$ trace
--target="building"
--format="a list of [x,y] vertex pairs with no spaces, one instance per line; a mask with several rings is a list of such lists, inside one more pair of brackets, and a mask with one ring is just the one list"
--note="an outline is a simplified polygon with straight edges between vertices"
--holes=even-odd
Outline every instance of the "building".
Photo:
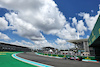
[[99,16],[92,31],[88,40],[89,46],[90,47],[92,47],[94,51],[95,55],[95,58],[98,60],[100,60],[100,14]]
[[5,43],[0,42],[0,51],[24,51],[25,52],[30,51],[32,50],[26,47],[16,45]]
[[74,55],[76,53],[72,50],[60,50],[60,55]]
[[55,52],[55,48],[51,47],[44,47],[42,48],[44,51],[51,52]]
[[69,40],[68,42],[75,44],[75,49],[77,50],[76,54],[78,55],[82,55],[83,54],[84,56],[88,56],[82,53],[84,52],[85,54],[85,52],[89,54],[91,53],[89,53],[90,51],[89,50],[88,39],[79,39],[77,40]]

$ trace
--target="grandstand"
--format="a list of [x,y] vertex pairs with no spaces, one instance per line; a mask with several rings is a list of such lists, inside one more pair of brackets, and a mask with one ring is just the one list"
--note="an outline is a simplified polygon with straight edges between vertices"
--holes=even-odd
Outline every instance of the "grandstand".
[[6,43],[4,43],[0,42],[0,51],[24,51],[25,52],[30,51],[32,50],[27,47],[20,46],[12,44]]
[[[88,52],[89,55],[90,53],[88,43],[88,39],[80,39],[76,40],[69,40],[68,42],[75,44],[75,47],[78,51],[77,55],[80,55],[84,52]],[[91,54],[92,56],[94,55],[92,54]],[[83,55],[85,55],[84,53]]]

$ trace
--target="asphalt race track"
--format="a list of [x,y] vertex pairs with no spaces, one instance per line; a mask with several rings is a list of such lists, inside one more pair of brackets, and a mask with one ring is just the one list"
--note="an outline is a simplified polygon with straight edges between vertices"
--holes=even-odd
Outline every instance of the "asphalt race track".
[[33,52],[28,52],[26,53],[21,53],[16,56],[18,56],[29,60],[38,62],[49,65],[57,67],[100,67],[100,63],[86,62],[79,61],[75,60],[71,60],[67,59],[68,60],[63,59],[59,59],[55,58],[46,57],[35,55],[35,53]]

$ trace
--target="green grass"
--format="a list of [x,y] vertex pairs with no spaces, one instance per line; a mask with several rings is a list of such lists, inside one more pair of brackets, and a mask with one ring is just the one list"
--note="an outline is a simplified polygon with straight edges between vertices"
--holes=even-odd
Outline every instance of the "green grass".
[[11,56],[12,54],[17,53],[19,52],[0,52],[0,67],[38,67],[27,63],[25,63],[16,59]]

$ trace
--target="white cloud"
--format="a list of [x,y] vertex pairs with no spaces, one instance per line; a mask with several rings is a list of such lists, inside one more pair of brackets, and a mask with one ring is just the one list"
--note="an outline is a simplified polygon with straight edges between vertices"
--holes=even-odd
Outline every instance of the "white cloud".
[[58,44],[56,46],[60,48],[58,49],[67,49],[74,48],[74,45],[69,43],[65,40],[58,38],[56,38],[58,39],[54,41]]
[[[5,15],[6,19],[8,20],[10,24],[9,28],[12,30],[14,30],[13,33],[15,33],[23,37],[29,38],[29,39],[33,40],[33,41],[35,45],[33,46],[32,47],[32,48],[36,48],[36,47],[40,48],[42,47],[49,46],[57,48],[60,48],[58,49],[63,48],[61,49],[66,48],[62,45],[61,47],[61,45],[57,45],[53,43],[50,43],[46,40],[45,39],[41,32],[39,31],[41,31],[47,34],[55,34],[53,35],[57,34],[58,31],[61,35],[63,31],[60,33],[59,30],[63,28],[61,27],[63,27],[66,22],[67,24],[65,16],[61,13],[57,7],[57,4],[52,0],[7,0],[9,1],[4,0],[0,0],[0,3],[1,7],[5,8],[9,10],[13,10],[15,12],[7,13]],[[25,45],[23,44],[27,42],[24,41],[20,42],[16,41],[15,43],[22,45]],[[71,28],[72,32],[71,30],[71,35],[75,35],[73,33],[73,30],[75,33],[75,29],[74,29],[70,27],[68,28]],[[67,33],[63,34],[66,35],[66,34]]]
[[99,5],[99,12],[100,10],[100,3]]
[[[66,22],[66,20],[65,16],[61,13],[57,7],[57,3],[56,5],[55,2],[52,0],[38,0],[34,1],[32,0],[26,1],[28,0],[24,1],[26,0],[22,1],[24,0],[9,0],[8,2],[4,0],[1,0],[0,4],[4,7],[10,10],[15,10],[13,11],[18,12],[18,14],[12,13],[8,14],[8,12],[5,16],[10,22],[10,26],[11,24],[10,28],[17,31],[13,31],[13,33],[15,33],[19,35],[30,39],[34,41],[35,39],[35,41],[38,40],[45,39],[41,32],[39,31],[41,31],[47,34],[52,34],[56,35],[55,34],[61,38],[66,39],[77,39],[77,36],[78,38],[76,31],[78,30],[76,29],[71,27],[70,24],[64,24],[69,22]],[[72,17],[73,25],[77,25],[77,20],[75,16],[73,19]],[[20,4],[20,8],[19,6]],[[85,28],[84,26],[83,28]]]
[[87,35],[87,38],[89,38],[89,35]]
[[34,44],[33,48],[38,49],[36,48],[40,49],[44,47],[53,47],[53,44],[50,43],[46,40],[42,40],[44,41],[33,41],[35,45]]
[[40,49],[44,47],[52,47],[56,48],[60,50],[61,49],[66,49],[73,48],[75,46],[71,44],[66,42],[66,41],[61,39],[57,39],[55,42],[59,44],[51,43],[50,44],[47,40],[41,41],[34,41],[35,45],[31,47],[34,49]]
[[72,17],[72,25],[75,29],[76,28],[77,33],[76,31],[77,36],[77,40],[78,39],[82,38],[79,36],[82,35],[82,36],[85,35],[84,31],[87,31],[87,28],[84,24],[83,20],[77,20],[75,16],[73,19]]
[[45,39],[39,31],[39,30],[34,27],[31,23],[27,23],[27,22],[19,18],[17,14],[13,13],[10,14],[6,13],[5,16],[7,19],[8,20],[10,21],[10,25],[9,28],[13,29],[11,30],[16,30],[12,32],[15,33],[21,36],[28,38],[32,40],[36,40]]
[[69,17],[69,21],[70,20],[73,18]]
[[61,44],[66,44],[66,40],[64,40],[57,38],[57,40],[55,42],[58,44],[63,45]]
[[73,21],[72,25],[74,26],[75,25],[76,27],[77,23],[77,20],[75,16],[73,19],[72,17],[72,23]]
[[[10,28],[17,31],[13,31],[13,33],[15,33],[21,36],[34,40],[38,39],[42,40],[40,39],[45,39],[41,33],[40,31],[41,31],[47,34],[56,34],[64,25],[66,21],[66,19],[64,15],[59,10],[57,7],[57,4],[52,0],[7,0],[9,1],[4,0],[0,0],[0,5],[9,10],[13,10],[15,12],[8,14],[7,12],[5,16],[10,23],[11,27],[10,25]],[[14,14],[17,12],[19,14]]]
[[11,40],[7,35],[0,32],[0,39],[2,39],[6,41]]
[[8,23],[5,19],[5,17],[0,17],[0,30],[4,30],[8,29]]
[[83,12],[82,14],[82,12],[78,14],[79,16],[84,17],[82,18],[86,20],[85,21],[88,27],[88,31],[89,29],[91,31],[93,28],[97,20],[99,14],[98,14],[94,16],[90,16],[90,14],[89,13],[85,13]]
[[24,40],[20,41],[22,42],[17,41],[13,42],[10,43],[15,45],[22,46],[32,48],[33,45],[34,47],[33,43],[29,42],[27,42]]
[[76,29],[71,27],[70,24],[66,24],[64,28],[59,31],[56,35],[63,39],[77,39],[78,36],[77,35]]
[[80,31],[79,33],[78,31],[79,35],[85,36],[83,35],[85,35],[84,31]]
[[[64,34],[65,38],[63,39],[78,39],[83,38],[79,36],[81,35],[84,36],[85,35],[84,31],[87,31],[87,28],[84,24],[83,20],[77,20],[76,17],[71,18],[72,20],[72,26],[71,28],[70,24],[66,24],[65,26],[66,28],[62,30],[65,30],[66,32],[66,34],[63,33],[64,31],[62,33]],[[61,35],[63,34],[60,34],[61,38],[62,36]],[[72,29],[72,27],[73,27],[73,28]]]
[[91,10],[92,13],[95,11]]
[[84,25],[84,24],[83,20],[79,20],[77,26],[76,25],[77,31],[81,32],[82,31],[87,31],[87,29]]

